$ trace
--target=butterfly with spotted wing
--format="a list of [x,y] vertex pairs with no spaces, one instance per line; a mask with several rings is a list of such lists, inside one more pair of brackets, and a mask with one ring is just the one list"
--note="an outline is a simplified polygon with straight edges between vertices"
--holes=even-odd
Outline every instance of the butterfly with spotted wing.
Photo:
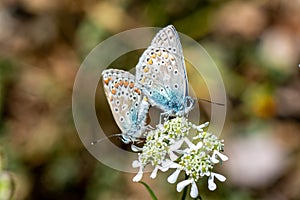
[[140,58],[136,68],[136,79],[138,83],[142,85],[142,91],[149,99],[150,104],[159,108],[164,111],[163,115],[170,116],[181,116],[188,113],[194,107],[194,101],[188,94],[188,82],[182,49],[179,37],[173,25],[169,25],[158,32],[152,41],[150,46],[146,49]]
[[149,107],[148,98],[142,94],[138,83],[136,83],[134,75],[128,72],[122,70],[112,69],[107,69],[102,72],[104,89],[106,96],[114,118],[117,124],[122,131],[121,135],[123,143],[128,143],[137,141],[143,137],[143,133],[147,128],[146,124],[147,114]]

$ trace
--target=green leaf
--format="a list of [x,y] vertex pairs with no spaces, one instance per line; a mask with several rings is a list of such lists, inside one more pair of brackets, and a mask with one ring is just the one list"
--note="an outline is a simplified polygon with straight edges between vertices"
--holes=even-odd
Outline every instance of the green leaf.
[[150,185],[149,187],[145,182],[141,181],[138,182],[142,184],[143,184],[148,191],[152,199],[153,200],[158,200],[158,199],[155,195],[151,188],[150,189]]

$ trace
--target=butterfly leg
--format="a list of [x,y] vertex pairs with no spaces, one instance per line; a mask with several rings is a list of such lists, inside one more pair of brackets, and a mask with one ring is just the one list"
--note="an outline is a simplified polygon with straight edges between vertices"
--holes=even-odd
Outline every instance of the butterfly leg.
[[147,125],[147,130],[154,130],[156,128],[152,127],[149,123],[149,125]]

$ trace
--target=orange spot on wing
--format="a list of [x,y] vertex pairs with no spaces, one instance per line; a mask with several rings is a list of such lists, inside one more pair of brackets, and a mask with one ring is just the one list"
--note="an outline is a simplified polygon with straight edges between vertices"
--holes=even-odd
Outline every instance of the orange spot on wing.
[[141,92],[138,88],[135,88],[134,91],[135,92],[139,94],[140,96]]
[[139,82],[144,83],[146,78],[147,77],[143,77],[141,81]]
[[124,82],[122,80],[121,82],[120,80],[119,85],[122,86]]
[[104,85],[108,85],[109,81],[111,81],[111,77],[108,78],[103,80],[103,82],[106,84]]
[[104,82],[107,86],[109,82],[109,79],[105,79]]
[[156,54],[154,54],[149,57],[153,58],[156,58]]
[[166,60],[169,56],[169,54],[167,53],[166,54],[165,52],[164,57]]
[[145,73],[149,71],[149,68],[147,67],[145,67],[143,71],[145,72]]
[[151,59],[149,59],[148,64],[152,65],[153,64],[153,60]]
[[126,88],[129,84],[129,82],[127,81],[126,82],[125,80],[124,85]]
[[111,92],[114,96],[116,94],[116,90],[114,89],[112,89]]
[[113,85],[115,86],[113,87],[118,88],[119,86],[119,84],[117,83]]
[[130,83],[129,86],[131,88],[135,87],[134,86],[134,83]]

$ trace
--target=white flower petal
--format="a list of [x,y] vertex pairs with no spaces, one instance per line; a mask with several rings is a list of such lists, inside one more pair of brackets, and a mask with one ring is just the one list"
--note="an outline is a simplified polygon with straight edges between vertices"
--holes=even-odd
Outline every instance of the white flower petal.
[[167,181],[172,184],[176,182],[179,175],[181,171],[182,170],[177,169],[176,171],[167,178]]
[[215,177],[220,181],[223,182],[226,180],[226,177],[220,174],[214,173],[212,173],[214,176]]
[[141,164],[138,160],[134,160],[132,163],[132,167],[135,168],[142,166],[141,165]]
[[215,190],[217,186],[216,185],[214,182],[214,180],[213,176],[210,176],[208,179],[208,186],[209,190],[213,191],[214,190]]
[[162,162],[162,167],[165,168],[169,169],[170,168],[179,168],[182,166],[170,160],[165,160],[167,161]]
[[185,187],[193,182],[193,180],[192,180],[188,179],[190,180],[185,180],[181,182],[178,183],[176,188],[178,192],[181,192],[183,189]]
[[170,146],[170,150],[173,151],[174,151],[180,148],[181,146],[184,141],[182,138],[181,140],[177,141],[173,144]]
[[169,167],[167,166],[165,167],[159,167],[159,169],[163,172],[165,172],[169,170]]
[[184,140],[189,147],[191,149],[195,149],[196,146],[186,137],[185,136]]
[[204,128],[208,126],[209,124],[209,122],[206,122],[202,124],[197,127],[197,130],[199,131],[203,130],[201,129]]
[[173,161],[174,161],[179,157],[171,151],[170,150],[169,155],[170,159]]
[[150,178],[154,179],[155,178],[156,178],[159,167],[157,165],[152,172],[150,176]]
[[164,126],[162,124],[158,124],[157,127],[160,131],[164,132]]
[[216,157],[215,151],[211,157],[211,159],[210,159],[212,163],[216,164],[220,162],[219,161]]
[[142,179],[143,175],[142,166],[139,171],[133,179],[134,182],[138,182]]
[[196,198],[198,195],[198,189],[196,184],[193,180],[191,188],[190,195],[192,198]]
[[202,142],[198,142],[196,146],[197,150],[198,149],[202,148],[203,144]]
[[225,155],[217,151],[214,151],[215,154],[218,155],[219,158],[223,161],[227,161],[228,159],[229,158]]

